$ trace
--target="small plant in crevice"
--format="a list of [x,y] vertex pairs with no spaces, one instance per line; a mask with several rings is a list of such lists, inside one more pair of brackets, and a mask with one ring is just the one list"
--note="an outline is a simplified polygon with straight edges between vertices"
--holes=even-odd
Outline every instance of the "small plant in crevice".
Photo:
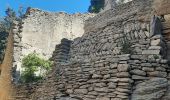
[[157,55],[153,55],[154,59],[159,59],[159,56]]
[[38,54],[34,53],[30,53],[32,54],[29,54],[23,58],[22,63],[22,68],[24,69],[22,73],[21,74],[21,82],[23,83],[27,83],[36,82],[46,76],[46,73],[51,69],[52,63],[51,61],[47,60],[44,59],[39,57]]
[[126,36],[124,36],[121,42],[121,52],[124,54],[134,54],[134,48],[131,46],[133,45],[131,41],[130,43],[130,39],[129,41]]
[[56,69],[55,75],[56,73],[56,80],[59,80],[61,77],[61,70],[58,66]]

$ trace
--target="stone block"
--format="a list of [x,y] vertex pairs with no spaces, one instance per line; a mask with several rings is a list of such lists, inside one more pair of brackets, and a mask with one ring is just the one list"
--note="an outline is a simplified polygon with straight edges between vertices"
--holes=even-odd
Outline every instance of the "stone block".
[[161,48],[161,46],[151,46],[150,45],[149,50],[160,50]]
[[129,78],[119,78],[118,81],[124,83],[133,83],[133,80]]
[[143,67],[142,70],[148,72],[153,72],[154,70],[154,68],[147,67]]
[[79,94],[87,94],[88,92],[88,90],[86,89],[76,89],[75,88],[74,93]]
[[113,82],[110,82],[107,84],[109,89],[115,89],[117,85],[117,84]]
[[102,75],[94,74],[92,76],[93,79],[100,79],[104,77]]
[[167,72],[155,71],[153,72],[147,72],[147,75],[150,77],[163,77],[163,78],[167,76]]
[[130,76],[129,72],[119,72],[118,74],[117,72],[117,77],[120,78],[125,78],[130,77]]
[[93,89],[97,92],[102,92],[107,93],[108,92],[108,88],[107,87],[103,87],[99,88],[100,87],[96,87]]
[[123,88],[116,88],[116,91],[118,91],[122,93],[128,93],[128,95],[131,91],[131,90]]
[[127,72],[129,69],[130,68],[128,64],[118,64],[118,71],[121,72]]
[[95,83],[94,85],[97,87],[106,87],[106,84],[104,83]]
[[145,80],[150,78],[142,76],[136,75],[132,75],[132,79],[135,80]]
[[133,75],[146,76],[146,72],[142,70],[134,69],[135,70],[131,70],[130,73]]
[[144,50],[143,49],[142,54],[146,55],[144,54],[149,55],[159,55],[160,54],[160,50]]
[[161,40],[159,39],[154,39],[156,40],[151,40],[151,46],[160,46],[161,42]]

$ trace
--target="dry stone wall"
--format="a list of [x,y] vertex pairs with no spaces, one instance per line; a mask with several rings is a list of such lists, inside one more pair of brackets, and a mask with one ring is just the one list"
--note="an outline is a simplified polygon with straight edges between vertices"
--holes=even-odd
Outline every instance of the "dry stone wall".
[[[170,70],[168,65],[168,61],[163,57],[165,57],[167,48],[165,44],[165,41],[161,34],[154,34],[154,27],[149,23],[153,20],[152,10],[153,12],[152,6],[153,0],[135,0],[128,3],[117,7],[113,10],[109,10],[94,17],[86,21],[85,28],[85,33],[82,37],[74,39],[74,41],[72,42],[70,50],[66,48],[60,51],[69,51],[69,55],[67,52],[68,59],[63,61],[66,63],[61,63],[58,59],[54,59],[55,65],[45,80],[40,83],[34,88],[35,90],[31,97],[32,100],[169,100],[169,82]],[[53,57],[57,57],[60,53],[58,53],[60,46],[56,46],[56,52],[54,52]],[[161,25],[159,28],[158,30],[161,30]],[[161,21],[158,17],[158,22]],[[69,44],[64,46],[69,47]],[[153,24],[157,26],[157,23]]]
[[57,62],[60,63],[67,63],[67,62],[70,57],[69,53],[70,49],[70,48],[72,41],[64,38],[65,39],[62,39],[60,44],[58,45],[56,45],[55,50],[53,53],[51,60],[54,61],[55,61],[56,64]]
[[154,2],[154,6],[153,6],[156,14],[161,15],[165,15],[170,14],[170,1],[168,0],[155,0]]

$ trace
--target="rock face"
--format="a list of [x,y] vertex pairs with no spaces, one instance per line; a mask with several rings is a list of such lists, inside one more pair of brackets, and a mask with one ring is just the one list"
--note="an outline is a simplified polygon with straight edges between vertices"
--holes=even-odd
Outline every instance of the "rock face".
[[16,22],[15,25],[16,23],[14,30],[13,30],[15,34],[14,39],[15,39],[14,58],[14,65],[12,66],[16,67],[17,71],[21,71],[21,62],[24,55],[35,52],[40,54],[46,58],[47,59],[51,57],[56,45],[60,43],[61,39],[66,38],[71,40],[77,37],[79,37],[83,35],[84,33],[84,22],[89,18],[94,16],[94,14],[86,13],[88,14],[78,14],[80,13],[69,15],[71,14],[62,13],[64,12],[56,13],[47,12],[37,9],[28,9],[28,10],[25,16],[27,17],[20,23]]
[[[34,92],[30,94],[29,98],[33,100],[51,100],[55,99],[58,100],[67,99],[74,100],[74,98],[78,100],[166,100],[170,97],[169,93],[169,82],[170,70],[167,59],[165,59],[167,50],[166,42],[161,34],[151,34],[154,30],[150,24],[151,18],[153,17],[152,13],[153,9],[153,0],[134,0],[134,1],[118,6],[113,10],[109,10],[105,12],[101,13],[97,15],[93,18],[89,19],[85,22],[85,34],[81,37],[74,39],[71,44],[68,40],[64,39],[60,45],[57,45],[53,55],[53,59],[55,63],[53,69],[46,78],[46,79],[39,83],[33,88]],[[159,31],[163,27],[157,27]]]

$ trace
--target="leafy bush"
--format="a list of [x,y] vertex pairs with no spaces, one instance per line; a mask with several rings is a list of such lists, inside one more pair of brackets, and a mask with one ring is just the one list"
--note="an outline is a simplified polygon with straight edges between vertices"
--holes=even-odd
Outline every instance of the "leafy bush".
[[[52,65],[52,62],[48,60],[45,60],[39,57],[38,54],[34,53],[32,53],[28,55],[23,58],[22,63],[22,67],[24,70],[21,75],[21,81],[25,83],[36,82],[41,79],[46,75],[46,72],[50,70]],[[37,74],[36,76],[36,72],[39,72],[38,76]]]

